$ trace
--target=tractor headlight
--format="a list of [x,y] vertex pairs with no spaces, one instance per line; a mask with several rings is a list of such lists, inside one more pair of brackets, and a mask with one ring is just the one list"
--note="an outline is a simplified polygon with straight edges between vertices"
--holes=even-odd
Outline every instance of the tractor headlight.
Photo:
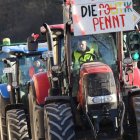
[[93,102],[97,104],[100,103],[102,103],[102,97],[101,96],[99,97],[95,97],[93,98]]
[[105,104],[107,102],[111,102],[113,100],[112,96],[105,96],[104,99]]
[[107,103],[113,103],[117,102],[117,98],[116,94],[110,94],[112,95],[100,96],[90,97],[89,95],[87,98],[87,103],[90,104],[94,104]]
[[10,92],[11,92],[11,85],[7,85],[7,91]]
[[112,102],[113,99],[112,96],[102,96],[98,97],[94,97],[93,100],[94,103],[103,103]]

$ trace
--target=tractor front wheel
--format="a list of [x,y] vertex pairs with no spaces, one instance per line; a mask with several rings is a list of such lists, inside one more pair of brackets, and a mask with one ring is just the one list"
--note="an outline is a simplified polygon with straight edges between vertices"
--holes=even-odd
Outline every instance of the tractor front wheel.
[[61,103],[55,102],[57,103],[50,103],[45,106],[44,115],[45,121],[44,119],[45,129],[45,139],[50,140],[74,140],[75,138],[75,133],[73,117],[70,105],[67,103]]
[[6,122],[7,128],[8,140],[23,140],[27,139],[25,140],[29,139],[29,134],[28,129],[26,116],[24,110],[18,109],[13,109],[6,112]]

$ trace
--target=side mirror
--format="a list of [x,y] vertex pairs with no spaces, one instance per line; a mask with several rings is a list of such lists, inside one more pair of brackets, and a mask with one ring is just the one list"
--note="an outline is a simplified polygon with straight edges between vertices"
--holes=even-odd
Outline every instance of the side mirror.
[[34,34],[33,33],[31,37],[30,35],[27,39],[27,47],[29,51],[36,51],[38,48],[38,43],[37,39],[39,36],[38,34],[38,36]]

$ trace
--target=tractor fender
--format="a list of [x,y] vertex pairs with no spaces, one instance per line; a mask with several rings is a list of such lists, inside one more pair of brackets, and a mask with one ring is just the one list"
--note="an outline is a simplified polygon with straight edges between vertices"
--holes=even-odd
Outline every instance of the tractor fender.
[[19,104],[8,104],[5,108],[5,112],[9,111],[7,110],[18,109],[23,109],[26,113],[26,110],[23,104],[21,103],[17,103]]
[[131,98],[133,96],[140,95],[140,88],[134,88],[130,89],[128,93],[128,97]]
[[10,94],[7,89],[7,84],[5,82],[4,84],[0,84],[0,92],[1,96],[5,99],[9,99],[10,98]]
[[45,104],[45,99],[48,95],[48,92],[50,88],[50,84],[47,74],[47,72],[39,72],[41,73],[34,74],[32,79],[34,84],[35,95],[36,101],[39,105],[41,105]]
[[128,103],[127,103],[131,109],[132,104],[131,99],[135,96],[140,96],[140,88],[133,88],[129,90],[128,93],[127,99]]
[[[134,68],[134,71],[133,74],[131,73],[129,74],[129,84],[132,85],[133,82],[133,85],[138,87],[140,87],[140,82],[139,82],[140,81],[140,69],[136,67],[136,68]],[[133,77],[133,74],[134,74],[134,77]],[[132,82],[132,81],[134,81]]]

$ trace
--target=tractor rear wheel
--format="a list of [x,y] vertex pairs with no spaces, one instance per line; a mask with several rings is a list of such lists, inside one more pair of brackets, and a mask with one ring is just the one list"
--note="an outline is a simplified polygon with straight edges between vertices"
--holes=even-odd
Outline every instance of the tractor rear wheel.
[[74,124],[73,117],[70,105],[67,103],[61,103],[55,102],[57,103],[51,103],[46,105],[44,109],[44,115],[45,133],[45,139],[50,140],[73,140],[75,139],[75,135]]
[[0,94],[0,140],[7,140],[7,133],[6,122],[5,109],[6,105],[10,103],[9,99],[4,99]]
[[140,140],[140,96],[137,96],[133,97],[133,105],[136,119],[137,133],[137,140]]
[[26,116],[24,110],[18,109],[13,109],[6,112],[6,122],[7,128],[8,140],[23,140],[27,139],[25,140],[29,139],[29,134],[28,129]]

